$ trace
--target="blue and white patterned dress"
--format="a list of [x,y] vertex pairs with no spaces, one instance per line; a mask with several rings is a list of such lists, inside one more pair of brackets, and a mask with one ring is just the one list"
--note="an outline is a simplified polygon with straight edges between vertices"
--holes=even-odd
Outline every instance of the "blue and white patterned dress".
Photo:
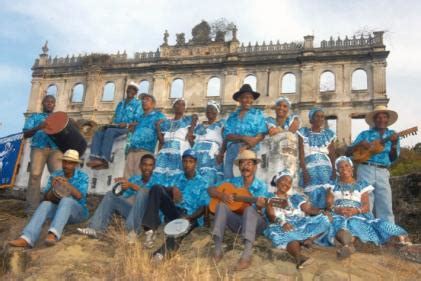
[[307,171],[310,176],[310,181],[308,185],[304,187],[304,183],[302,173],[300,180],[300,186],[304,188],[305,195],[308,195],[311,203],[315,208],[326,208],[326,189],[334,187],[331,178],[333,169],[331,161],[329,157],[329,152],[328,147],[336,138],[335,133],[329,129],[323,129],[319,132],[312,132],[310,128],[299,128],[298,135],[303,139],[304,153],[304,160]]
[[[258,176],[267,182],[271,181],[273,176],[281,170],[288,169],[293,176],[293,185],[295,188],[298,184],[297,166],[298,168],[298,142],[297,135],[288,131],[294,120],[298,119],[298,115],[291,114],[286,119],[284,123],[280,127],[277,123],[276,119],[272,117],[266,117],[266,124],[268,128],[281,128],[285,130],[273,136],[266,135],[265,139],[261,142],[261,148],[258,154],[260,159],[262,159],[263,163],[256,172]],[[270,187],[270,191],[274,192],[277,190]]]
[[[338,214],[333,214],[333,221],[329,233],[329,242],[333,244],[337,232],[342,229],[350,231],[353,237],[358,237],[363,242],[371,242],[377,245],[386,243],[391,238],[395,236],[406,236],[407,232],[399,226],[387,221],[380,219],[376,219],[371,213],[355,214],[348,218]],[[341,183],[337,181],[333,190],[334,200],[334,207],[342,207],[361,208],[361,198],[364,193],[373,191],[373,187],[364,181],[360,181],[350,184]]]
[[157,175],[159,182],[165,182],[172,181],[177,176],[183,173],[182,160],[182,155],[184,151],[190,148],[190,144],[186,138],[188,131],[192,121],[192,116],[185,116],[179,120],[167,119],[160,124],[161,133],[164,134],[164,142],[161,149],[158,153],[156,160],[156,166],[154,171]]
[[217,164],[216,157],[219,153],[223,143],[222,132],[225,120],[221,120],[208,125],[203,123],[198,125],[195,129],[194,133],[195,137],[195,141],[192,149],[196,152],[197,158],[197,169],[200,175],[207,181],[210,186],[213,186],[222,180],[224,176],[222,166],[222,164]]
[[[301,209],[301,205],[306,202],[305,198],[299,194],[295,194],[288,197],[288,206],[285,208],[279,208],[275,207],[275,214],[277,222],[270,224],[264,232],[265,236],[272,241],[274,247],[285,249],[290,242],[295,241],[302,241],[320,235],[315,241],[317,244],[329,232],[330,224],[328,217],[323,214],[320,214],[316,216],[307,216]],[[290,224],[294,227],[293,230],[285,232],[281,226],[281,222]]]

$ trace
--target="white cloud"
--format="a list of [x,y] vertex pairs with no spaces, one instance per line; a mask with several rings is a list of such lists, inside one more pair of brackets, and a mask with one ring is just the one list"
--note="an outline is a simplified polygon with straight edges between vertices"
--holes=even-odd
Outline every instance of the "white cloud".
[[27,82],[28,80],[28,76],[32,75],[31,74],[31,71],[20,67],[8,65],[0,64],[0,83],[5,84],[18,83]]

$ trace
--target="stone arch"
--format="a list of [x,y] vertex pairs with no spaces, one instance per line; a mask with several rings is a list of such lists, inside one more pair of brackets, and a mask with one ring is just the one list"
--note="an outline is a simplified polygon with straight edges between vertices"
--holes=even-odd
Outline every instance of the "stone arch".
[[351,87],[352,91],[360,91],[367,90],[368,88],[368,78],[366,70],[361,68],[358,68],[353,71],[352,76]]
[[207,89],[206,96],[209,97],[217,97],[221,96],[221,78],[220,78],[216,76],[213,76],[208,80],[207,85]]
[[184,80],[181,78],[174,78],[171,84],[170,97],[171,99],[180,98],[184,96]]
[[102,99],[101,101],[113,101],[115,96],[115,91],[116,87],[114,82],[112,81],[107,81],[104,85]]
[[320,92],[328,92],[335,91],[336,87],[335,75],[332,71],[328,70],[324,71],[323,71],[320,76]]
[[281,94],[291,94],[296,93],[296,76],[295,74],[291,72],[286,72],[288,73],[283,74],[281,81]]
[[145,79],[142,79],[139,84],[139,88],[138,93],[140,94],[145,93],[149,93],[150,89],[150,84],[149,80]]
[[253,90],[254,91],[258,91],[256,90],[257,88],[257,79],[255,74],[247,74],[244,79],[243,82],[243,84],[249,84]]
[[77,84],[76,82],[72,88],[71,97],[71,102],[74,103],[82,103],[84,99],[85,93],[85,88],[83,83],[79,82]]
[[57,97],[58,92],[58,88],[56,84],[54,83],[50,83],[52,84],[49,84],[44,93],[46,94],[44,95],[51,95],[55,97]]

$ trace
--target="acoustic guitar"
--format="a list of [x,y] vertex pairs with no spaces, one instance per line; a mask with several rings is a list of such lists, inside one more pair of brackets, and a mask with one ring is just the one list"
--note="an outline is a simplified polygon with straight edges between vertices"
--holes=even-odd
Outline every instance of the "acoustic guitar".
[[[372,141],[370,144],[370,148],[366,149],[362,147],[357,145],[352,154],[352,160],[357,163],[361,163],[366,162],[370,159],[371,156],[382,152],[384,150],[384,146],[386,142],[390,140],[390,135],[389,137]],[[398,133],[399,137],[401,138],[405,138],[408,136],[412,135],[416,135],[418,130],[418,127],[413,127],[408,129],[407,129]]]
[[[257,202],[258,197],[253,197],[249,191],[245,188],[237,188],[232,184],[226,182],[217,187],[217,191],[221,192],[226,194],[233,195],[234,199],[231,203],[227,204],[228,208],[232,211],[236,213],[242,214],[246,208]],[[271,205],[275,207],[283,208],[287,206],[289,202],[285,199],[279,198],[265,198],[265,205]],[[218,203],[223,202],[218,198],[212,197],[209,204],[209,211],[215,214],[216,208]]]

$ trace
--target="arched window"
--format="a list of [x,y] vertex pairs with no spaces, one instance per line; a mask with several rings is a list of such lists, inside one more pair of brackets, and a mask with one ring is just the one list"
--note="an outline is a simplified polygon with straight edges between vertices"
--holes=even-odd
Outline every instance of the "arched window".
[[184,87],[184,82],[182,79],[176,78],[178,79],[173,80],[171,87],[170,98],[179,98],[183,97]]
[[361,69],[358,69],[354,71],[352,75],[352,90],[357,90],[355,91],[362,90],[367,90],[367,74],[365,70]]
[[102,98],[102,101],[112,101],[114,100],[115,92],[115,83],[113,82],[107,82],[104,86]]
[[253,90],[254,91],[256,91],[256,87],[257,81],[256,76],[252,75],[248,75],[244,80],[243,84],[249,84]]
[[71,102],[75,103],[79,103],[83,102],[84,96],[84,85],[80,83],[78,83],[73,86],[71,98]]
[[296,77],[294,74],[290,73],[286,73],[282,78],[281,91],[281,93],[286,94],[291,93],[295,93],[296,91]]
[[322,73],[320,77],[320,92],[336,91],[335,90],[335,76],[333,72],[329,71],[326,71]]
[[47,89],[46,91],[46,95],[51,95],[56,97],[57,95],[57,86],[54,84],[50,84]]
[[211,77],[213,78],[209,79],[207,87],[207,96],[209,97],[213,97],[220,96],[221,84],[221,79],[217,77]]
[[149,93],[149,90],[150,84],[148,80],[142,80],[139,85],[139,88],[138,93],[140,94],[145,93]]

